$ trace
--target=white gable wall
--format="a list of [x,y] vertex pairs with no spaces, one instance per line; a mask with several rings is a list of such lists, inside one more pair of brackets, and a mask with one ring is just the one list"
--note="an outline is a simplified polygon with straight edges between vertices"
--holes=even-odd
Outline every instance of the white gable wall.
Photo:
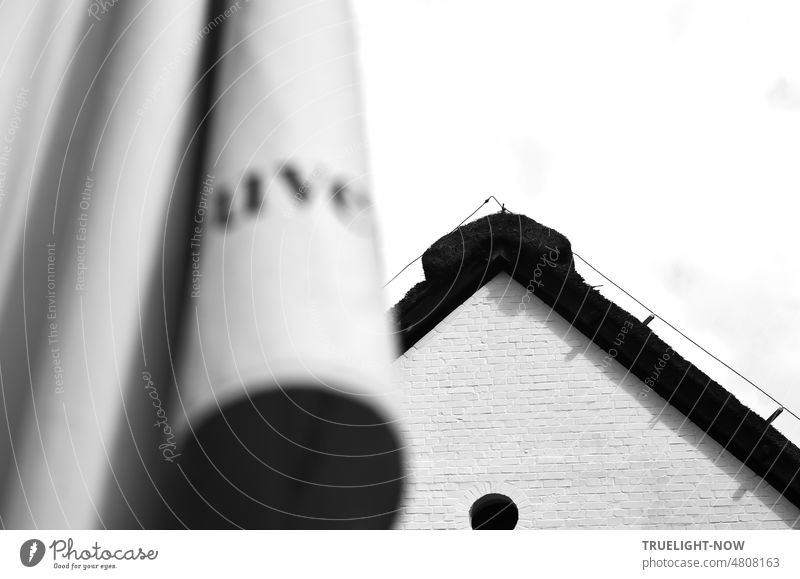
[[521,306],[526,289],[505,274],[500,274],[476,293],[394,363],[409,390],[407,429],[409,481],[399,528],[469,528],[469,507],[480,496],[494,491],[512,497],[521,512],[518,528],[741,528],[754,529],[800,527],[800,510],[671,406],[641,382],[536,297]]

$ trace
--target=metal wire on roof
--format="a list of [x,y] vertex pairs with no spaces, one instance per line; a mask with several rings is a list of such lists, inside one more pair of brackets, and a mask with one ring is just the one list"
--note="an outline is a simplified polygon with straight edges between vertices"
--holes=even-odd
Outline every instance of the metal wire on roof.
[[[742,379],[778,405],[779,407],[767,422],[770,423],[784,410],[796,419],[800,420],[799,416],[748,378],[695,341],[688,336],[674,325],[655,312],[599,270],[573,250],[572,254],[579,259],[595,272],[613,285],[627,296],[649,312],[648,319],[643,323],[649,324],[654,318],[658,319],[678,334]],[[508,212],[504,204],[497,200],[495,196],[491,195],[455,227],[447,233],[451,233],[461,226],[491,200],[495,201],[503,213]],[[423,257],[424,252],[404,267],[382,287],[386,287],[414,263]]]

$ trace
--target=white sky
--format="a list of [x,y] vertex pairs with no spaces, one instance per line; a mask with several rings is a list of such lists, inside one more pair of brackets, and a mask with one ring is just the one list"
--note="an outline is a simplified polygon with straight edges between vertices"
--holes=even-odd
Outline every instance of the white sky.
[[[800,274],[797,199],[800,186],[800,2],[666,1],[562,2],[442,0],[353,0],[359,28],[365,102],[375,196],[382,225],[386,280],[453,227],[492,193],[511,209],[565,233],[577,252],[647,305],[799,414]],[[766,418],[777,406],[656,320],[650,326],[678,351]],[[394,304],[422,275],[418,264],[389,286],[389,298]],[[800,423],[785,412],[774,424],[800,445]],[[648,313],[605,285],[600,291],[642,319]],[[602,283],[578,265],[589,283]],[[478,215],[497,211],[493,203]]]

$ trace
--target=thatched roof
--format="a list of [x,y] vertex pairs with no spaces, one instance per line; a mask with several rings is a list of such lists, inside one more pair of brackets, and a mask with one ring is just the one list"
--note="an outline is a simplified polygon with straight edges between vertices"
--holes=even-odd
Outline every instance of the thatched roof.
[[[745,406],[723,387],[677,353],[647,326],[589,286],[575,270],[569,241],[565,236],[523,215],[499,213],[478,219],[457,229],[435,242],[423,255],[422,262],[426,279],[412,288],[392,310],[404,351],[411,347],[456,308],[498,273],[504,271],[521,284],[534,290],[535,294],[603,350],[617,349],[616,360],[701,428],[796,505],[800,507],[800,450],[777,430]],[[613,345],[619,330],[626,323],[629,330],[622,345]],[[655,381],[651,379],[653,368],[663,356],[666,363]]]

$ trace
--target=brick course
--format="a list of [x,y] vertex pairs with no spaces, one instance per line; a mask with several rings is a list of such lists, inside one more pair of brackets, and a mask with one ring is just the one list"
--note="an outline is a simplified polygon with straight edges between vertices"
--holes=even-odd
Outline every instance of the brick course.
[[469,529],[469,507],[480,496],[494,491],[512,497],[520,511],[519,528],[670,528],[759,529],[800,528],[800,510],[661,398],[536,297],[524,303],[525,287],[501,273],[461,305],[395,362],[395,366],[408,390],[407,427],[409,481],[399,526],[408,529]]

